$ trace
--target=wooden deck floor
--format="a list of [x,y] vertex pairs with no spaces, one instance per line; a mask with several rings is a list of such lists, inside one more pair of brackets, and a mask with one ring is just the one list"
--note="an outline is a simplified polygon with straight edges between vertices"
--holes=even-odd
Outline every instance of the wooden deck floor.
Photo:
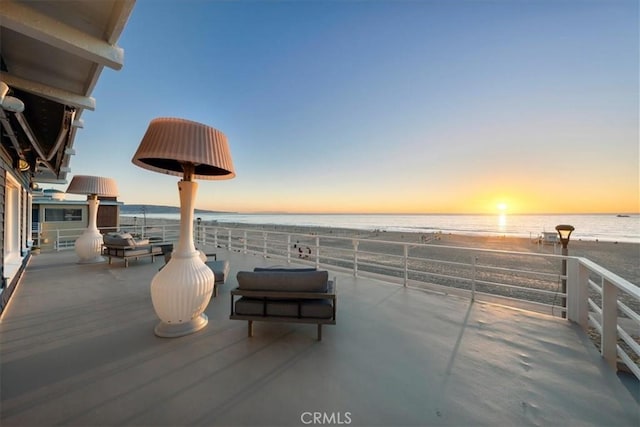
[[419,425],[513,425],[639,425],[640,408],[615,374],[601,360],[588,338],[578,327],[560,319],[411,289],[337,273],[338,301],[337,325],[323,327],[323,341],[316,342],[314,325],[255,323],[255,336],[248,339],[245,322],[229,320],[229,290],[235,286],[236,271],[276,264],[261,257],[218,250],[218,259],[229,259],[231,266],[230,278],[206,310],[210,320],[204,331],[176,339],[160,339],[152,333],[157,320],[150,300],[149,283],[162,262],[151,263],[149,258],[131,262],[127,269],[122,263],[78,265],[73,251],[34,256],[0,324],[1,424],[5,426],[98,425],[208,426],[213,425],[312,425],[314,419],[329,424],[380,426]]

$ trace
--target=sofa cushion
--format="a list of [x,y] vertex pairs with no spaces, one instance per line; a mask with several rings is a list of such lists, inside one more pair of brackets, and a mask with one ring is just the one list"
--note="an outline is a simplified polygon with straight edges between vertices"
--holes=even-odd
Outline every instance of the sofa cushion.
[[122,247],[127,246],[135,246],[135,241],[129,233],[108,233],[103,236],[103,241],[105,245],[110,246],[118,246]]
[[235,306],[234,310],[236,314],[242,315],[261,316],[264,314],[263,300],[259,299],[250,298],[242,297],[235,302]]
[[146,248],[134,248],[126,251],[125,254],[128,257],[142,256],[150,253],[154,253],[157,251],[151,252],[148,247]]
[[130,233],[123,233],[111,232],[103,235],[103,241],[106,246],[129,247],[142,246],[150,244],[148,239],[142,239],[136,240],[132,237]]
[[301,316],[305,318],[333,318],[333,305],[330,300],[322,299],[320,300],[308,300],[302,305],[301,310]]
[[302,318],[316,318],[327,319],[333,317],[333,306],[329,300],[323,299],[313,300],[269,299],[265,300],[252,298],[243,297],[236,301],[235,306],[235,313],[239,315],[256,316],[264,316],[266,307],[266,316]]
[[224,284],[230,268],[228,260],[215,260],[213,261],[206,261],[205,264],[214,272],[215,282],[219,284]]
[[303,292],[326,292],[328,287],[328,271],[264,271],[252,272],[242,271],[237,273],[238,288],[243,290],[264,291]]
[[267,271],[274,271],[295,272],[317,271],[317,269],[312,267],[293,268],[279,267],[257,267],[252,271],[256,272]]

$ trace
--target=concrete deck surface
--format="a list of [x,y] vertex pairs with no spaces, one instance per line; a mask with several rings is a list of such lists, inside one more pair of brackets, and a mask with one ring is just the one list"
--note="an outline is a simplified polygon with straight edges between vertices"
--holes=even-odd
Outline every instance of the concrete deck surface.
[[149,283],[163,261],[133,260],[127,269],[122,262],[78,265],[73,251],[34,256],[0,324],[1,425],[145,426],[362,425],[369,426],[434,425],[464,426],[577,425],[640,425],[640,408],[612,370],[604,364],[588,338],[577,326],[556,318],[409,289],[372,280],[336,273],[338,286],[337,325],[323,327],[323,341],[316,342],[314,325],[255,323],[253,338],[248,338],[246,322],[229,320],[229,290],[236,286],[235,273],[258,266],[282,265],[282,262],[218,249],[218,259],[229,259],[231,266],[230,278],[207,308],[209,326],[194,335],[173,339],[158,338],[152,333],[157,320],[150,300]]

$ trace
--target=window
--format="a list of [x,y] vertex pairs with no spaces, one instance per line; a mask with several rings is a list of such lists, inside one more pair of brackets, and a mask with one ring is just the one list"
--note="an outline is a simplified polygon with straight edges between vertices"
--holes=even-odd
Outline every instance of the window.
[[76,209],[54,208],[45,208],[45,222],[52,222],[75,221],[82,221],[82,209]]

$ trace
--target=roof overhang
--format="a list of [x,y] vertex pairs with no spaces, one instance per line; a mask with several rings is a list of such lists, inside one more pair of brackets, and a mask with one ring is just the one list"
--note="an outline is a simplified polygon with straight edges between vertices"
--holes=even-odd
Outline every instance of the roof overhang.
[[120,70],[124,62],[124,50],[116,45],[134,7],[135,0],[54,0],[40,1],[18,0],[1,0],[0,5],[0,80],[8,90],[0,90],[0,113],[2,146],[17,164],[28,165],[34,182],[65,183],[70,164],[77,129],[82,127],[81,116],[84,110],[95,110],[96,103],[91,94],[104,67]]

